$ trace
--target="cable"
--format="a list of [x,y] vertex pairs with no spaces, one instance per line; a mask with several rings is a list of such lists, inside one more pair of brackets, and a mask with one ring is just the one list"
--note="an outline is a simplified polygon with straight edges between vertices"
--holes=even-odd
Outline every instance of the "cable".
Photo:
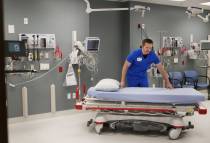
[[94,57],[94,54],[86,52],[85,51],[84,56],[82,59],[84,65],[85,64],[87,68],[90,72],[98,72],[98,66],[97,68],[98,60],[96,55],[97,55],[96,53]]
[[[94,55],[88,52],[82,52],[82,55],[84,55],[79,57],[79,62],[85,65],[86,65],[87,69],[91,72],[98,72],[98,68],[97,66],[98,62],[98,58],[97,60],[95,55],[95,58]],[[30,83],[39,79],[45,76],[49,73],[56,69],[56,68],[66,60],[70,57],[68,56],[67,55],[64,59],[57,64],[51,69],[47,72],[43,74],[40,76],[34,78],[30,80],[22,82],[16,84],[5,81],[10,85],[8,86],[15,87],[29,83]],[[70,62],[71,64],[71,61]]]
[[12,83],[5,81],[10,85],[8,86],[15,87],[29,83],[30,83],[39,79],[45,76],[49,73],[56,69],[56,68],[66,60],[67,60],[69,56],[67,56],[57,64],[51,69],[47,72],[45,73],[40,76],[39,76],[27,81],[17,83],[17,84]]

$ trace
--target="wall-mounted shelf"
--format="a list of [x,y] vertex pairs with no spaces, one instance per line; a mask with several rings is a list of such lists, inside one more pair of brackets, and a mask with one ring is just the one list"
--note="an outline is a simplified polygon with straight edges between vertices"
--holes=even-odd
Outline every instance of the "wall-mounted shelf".
[[26,50],[54,50],[54,48],[29,48]]
[[5,73],[36,73],[38,71],[34,70],[5,70]]

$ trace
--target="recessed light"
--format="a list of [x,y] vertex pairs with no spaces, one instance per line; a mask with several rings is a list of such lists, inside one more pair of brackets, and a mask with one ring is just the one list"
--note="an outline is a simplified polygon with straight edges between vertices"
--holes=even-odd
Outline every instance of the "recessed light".
[[169,0],[171,1],[182,2],[187,0]]
[[201,3],[201,5],[210,6],[210,2],[204,2],[206,3]]

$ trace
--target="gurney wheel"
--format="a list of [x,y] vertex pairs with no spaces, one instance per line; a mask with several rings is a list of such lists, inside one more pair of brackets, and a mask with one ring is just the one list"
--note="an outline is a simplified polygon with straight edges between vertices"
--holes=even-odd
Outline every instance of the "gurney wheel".
[[170,129],[168,134],[170,139],[174,140],[178,139],[182,131],[182,129],[180,128],[174,129],[176,128],[172,128]]
[[87,123],[87,127],[88,127],[93,123],[93,119],[90,119]]
[[100,125],[95,125],[95,129],[96,133],[100,135],[102,131],[103,127],[103,124],[98,124]]

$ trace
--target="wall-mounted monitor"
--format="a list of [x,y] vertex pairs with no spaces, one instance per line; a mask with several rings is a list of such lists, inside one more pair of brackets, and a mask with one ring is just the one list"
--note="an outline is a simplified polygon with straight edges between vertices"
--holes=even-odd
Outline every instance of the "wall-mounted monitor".
[[7,40],[6,40],[4,45],[5,57],[15,57],[13,56],[18,57],[25,57],[27,56],[26,51],[26,47],[24,42],[23,41]]
[[99,50],[100,43],[100,39],[97,37],[87,37],[85,41],[85,47],[87,51],[94,52],[98,52]]
[[201,40],[200,43],[201,50],[210,50],[210,40]]

